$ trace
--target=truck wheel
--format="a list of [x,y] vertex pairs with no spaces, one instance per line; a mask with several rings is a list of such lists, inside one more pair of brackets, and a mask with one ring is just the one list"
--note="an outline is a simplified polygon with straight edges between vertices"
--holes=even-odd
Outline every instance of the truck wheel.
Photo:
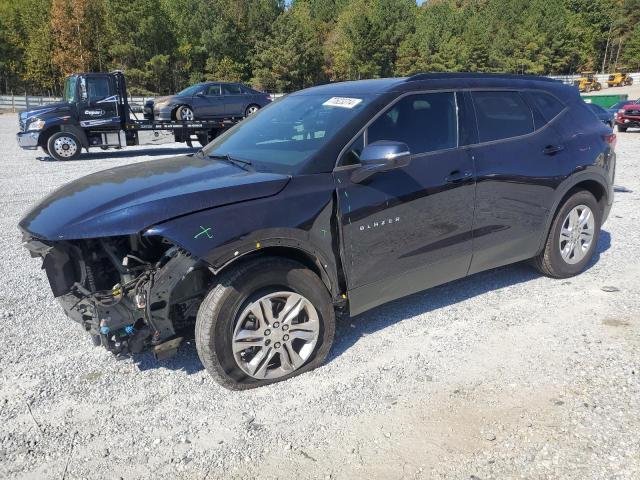
[[595,91],[600,91],[602,86],[601,85],[600,83],[596,83],[594,87]]
[[249,105],[245,111],[245,117],[247,117],[255,113],[260,109],[259,105],[253,104],[251,105]]
[[56,132],[47,140],[47,149],[50,155],[55,159],[60,161],[65,160],[73,160],[78,158],[81,153],[81,145],[76,136],[69,132]]
[[284,380],[315,368],[323,363],[332,345],[335,329],[335,314],[329,293],[317,275],[297,262],[279,258],[265,258],[247,263],[221,277],[218,284],[212,288],[201,305],[197,316],[195,332],[198,355],[203,364],[212,377],[224,387],[235,390],[249,389]]
[[534,265],[542,274],[555,278],[566,278],[576,275],[584,270],[593,256],[598,242],[601,223],[602,211],[594,196],[588,191],[580,190],[567,199],[558,212],[553,222],[543,251],[532,260]]
[[194,113],[192,109],[188,106],[184,105],[184,106],[179,107],[176,112],[176,119],[180,121],[193,121],[195,117],[194,118]]

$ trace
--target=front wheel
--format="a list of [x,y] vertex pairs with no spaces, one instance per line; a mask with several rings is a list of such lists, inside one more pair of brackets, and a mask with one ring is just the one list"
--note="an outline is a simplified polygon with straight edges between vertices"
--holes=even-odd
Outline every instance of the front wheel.
[[237,390],[253,388],[284,380],[317,367],[324,362],[332,345],[335,329],[335,314],[329,293],[317,275],[297,262],[280,258],[264,258],[249,262],[222,276],[203,301],[198,312],[196,324],[196,345],[199,357],[207,370],[218,383],[227,388]]
[[534,265],[541,273],[554,278],[567,278],[582,272],[593,257],[598,241],[600,232],[602,212],[600,206],[593,195],[589,191],[580,190],[567,199],[558,212],[552,224],[544,249],[533,261]]
[[193,121],[195,117],[194,113],[191,107],[185,105],[178,108],[176,112],[176,119],[180,121]]
[[259,106],[254,104],[255,105],[249,105],[246,110],[245,113],[245,117],[252,115],[257,112],[260,108]]
[[71,133],[67,132],[56,132],[47,140],[47,149],[50,155],[55,159],[59,161],[66,160],[73,160],[78,158],[81,153],[81,145],[77,137]]

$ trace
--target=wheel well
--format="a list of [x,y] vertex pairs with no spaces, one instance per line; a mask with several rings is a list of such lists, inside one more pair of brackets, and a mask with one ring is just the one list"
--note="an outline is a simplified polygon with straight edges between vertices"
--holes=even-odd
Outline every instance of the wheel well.
[[45,130],[39,135],[38,142],[39,146],[46,148],[47,147],[47,143],[50,137],[55,133],[60,131],[60,127],[58,126],[52,126]]
[[592,180],[585,180],[575,185],[565,196],[559,206],[559,209],[567,198],[574,193],[579,190],[585,190],[590,192],[595,198],[603,212],[606,206],[607,198],[607,193],[605,188],[599,182]]
[[190,108],[193,110],[191,106],[185,103],[186,104],[180,104],[174,107],[171,114],[171,118],[174,120],[177,120],[177,112],[181,107],[185,106]]
[[278,257],[285,258],[296,261],[306,267],[317,275],[323,282],[331,294],[333,294],[333,290],[337,289],[337,285],[333,285],[334,280],[330,279],[326,271],[320,265],[319,261],[311,254],[298,248],[277,246],[265,247],[245,255],[224,265],[221,270],[217,272],[217,274],[230,268],[235,268],[243,263],[251,261],[259,257]]

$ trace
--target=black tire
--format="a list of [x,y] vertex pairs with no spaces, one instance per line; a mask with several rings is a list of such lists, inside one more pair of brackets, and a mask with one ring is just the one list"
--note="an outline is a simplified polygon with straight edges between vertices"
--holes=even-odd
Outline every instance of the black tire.
[[[73,134],[69,132],[56,132],[47,140],[47,149],[50,156],[59,161],[75,160],[80,156],[82,147],[78,138]],[[58,145],[56,145],[56,141],[60,141]]]
[[[324,362],[331,348],[335,332],[335,313],[329,293],[323,283],[315,273],[295,261],[279,258],[265,258],[249,261],[221,276],[217,285],[212,288],[199,308],[195,329],[196,345],[199,357],[209,374],[221,385],[228,389],[239,390],[254,388],[284,380],[316,368]],[[232,334],[241,312],[252,302],[263,295],[282,290],[295,292],[309,300],[317,312],[320,326],[316,345],[304,364],[290,373],[275,379],[260,379],[250,376],[242,370],[236,361],[232,349]]]
[[[602,210],[595,198],[590,192],[583,190],[578,190],[569,197],[559,209],[554,219],[543,250],[532,262],[535,268],[544,275],[555,278],[565,278],[577,275],[583,271],[591,260],[597,247],[602,219]],[[559,246],[559,242],[562,226],[570,211],[580,205],[586,205],[594,215],[594,231],[591,243],[584,257],[579,262],[572,264],[565,261],[562,257]]]
[[619,132],[623,133],[627,131],[627,127],[625,127],[618,125],[617,128],[618,132]]
[[41,146],[43,152],[44,152],[45,155],[50,156],[50,154],[46,146],[44,145]]
[[252,104],[248,106],[245,111],[245,117],[247,117],[257,112],[260,108],[260,106],[256,104]]
[[198,141],[202,147],[206,146],[209,142],[210,144],[209,135],[206,133],[198,133],[197,135]]

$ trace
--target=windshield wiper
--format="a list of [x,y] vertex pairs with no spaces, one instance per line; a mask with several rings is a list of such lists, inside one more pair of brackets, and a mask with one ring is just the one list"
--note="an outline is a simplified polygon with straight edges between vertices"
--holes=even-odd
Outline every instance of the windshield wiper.
[[245,170],[249,171],[250,169],[246,167],[252,166],[252,162],[245,160],[233,157],[229,153],[225,154],[214,154],[208,155],[208,158],[222,160],[226,160],[226,161],[235,165]]

